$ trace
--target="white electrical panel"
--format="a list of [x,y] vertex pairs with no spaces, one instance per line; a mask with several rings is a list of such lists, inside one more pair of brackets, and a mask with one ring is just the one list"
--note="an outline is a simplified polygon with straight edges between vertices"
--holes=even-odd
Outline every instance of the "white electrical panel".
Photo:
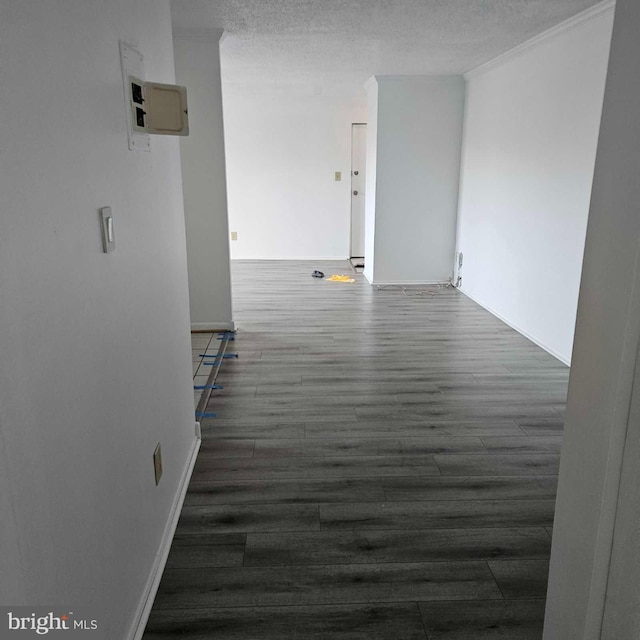
[[150,137],[144,127],[140,127],[136,125],[138,115],[132,106],[134,98],[132,84],[130,78],[137,79],[138,83],[143,87],[144,79],[144,61],[142,56],[136,49],[121,41],[120,44],[120,51],[124,92],[126,111],[126,118],[129,150],[150,151]]
[[132,47],[121,41],[120,46],[123,78],[127,111],[127,127],[130,149],[150,150],[150,141],[149,134],[185,136],[189,134],[189,128],[186,87],[160,83],[146,82],[144,76],[144,67],[142,55]]
[[149,82],[144,84],[144,95],[146,115],[146,125],[148,133],[166,135],[178,135],[185,136],[189,134],[189,127],[186,88],[181,86]]

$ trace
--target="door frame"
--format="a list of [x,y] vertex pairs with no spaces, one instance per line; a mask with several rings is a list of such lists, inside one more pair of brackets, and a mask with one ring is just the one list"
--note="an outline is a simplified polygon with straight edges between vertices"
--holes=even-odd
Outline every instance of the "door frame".
[[[359,126],[368,126],[368,122],[351,122],[350,159],[350,183],[349,194],[350,214],[349,223],[350,221],[349,230],[349,248],[348,252],[350,260],[355,257],[364,259],[364,256],[356,256],[352,255],[353,251],[352,249],[353,245],[353,172],[354,170],[353,165],[354,131],[354,127]],[[366,146],[365,151],[366,153]]]

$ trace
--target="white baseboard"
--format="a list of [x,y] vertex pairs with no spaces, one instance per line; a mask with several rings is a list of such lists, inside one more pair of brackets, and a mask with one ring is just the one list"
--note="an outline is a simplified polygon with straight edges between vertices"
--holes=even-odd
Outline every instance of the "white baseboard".
[[571,366],[571,361],[564,355],[560,354],[543,343],[539,340],[516,325],[489,306],[480,301],[463,289],[458,287],[458,290],[470,299],[496,317],[504,323],[522,335],[541,348],[560,361],[568,366]]
[[398,281],[377,281],[375,280],[369,283],[375,286],[433,286],[440,285],[445,286],[449,284],[449,281],[414,281],[410,280]]
[[191,323],[191,331],[211,331],[220,330],[235,331],[235,322],[210,322],[208,323]]
[[155,599],[169,553],[178,521],[201,443],[200,439],[196,438],[191,452],[183,473],[171,510],[152,569],[135,616],[133,625],[128,637],[134,640],[141,640]]
[[350,259],[345,256],[281,256],[277,257],[271,256],[256,256],[249,258],[231,258],[232,262],[259,261],[302,261],[306,262],[315,261],[347,261]]

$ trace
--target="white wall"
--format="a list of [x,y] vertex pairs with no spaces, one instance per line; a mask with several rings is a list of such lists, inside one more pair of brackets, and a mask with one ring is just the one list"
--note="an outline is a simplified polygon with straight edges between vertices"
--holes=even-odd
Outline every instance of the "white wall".
[[[28,605],[59,604],[98,615],[103,638],[126,638],[144,594],[179,485],[195,443],[190,354],[187,270],[178,140],[154,137],[150,153],[128,151],[118,39],[137,45],[145,57],[147,78],[163,82],[174,81],[169,0],[6,0],[0,6],[0,336],[0,519],[2,523],[0,592],[2,604]],[[97,208],[113,206],[117,247],[113,254],[103,254]],[[163,443],[164,477],[156,488],[151,457],[157,442]]]
[[[238,240],[231,242],[231,258],[276,259],[345,259],[349,256],[350,214],[351,126],[353,122],[366,122],[365,96],[319,95],[293,88],[289,92],[259,88],[254,92],[223,86],[223,94],[227,163],[230,230],[238,232]],[[342,182],[334,182],[334,171],[342,171]]]
[[[631,80],[640,64],[640,41],[636,35],[640,21],[640,4],[635,0],[618,0],[585,248],[567,412],[554,529],[544,639],[549,640],[635,640],[640,629],[638,610],[640,578],[638,493],[637,488],[638,399],[632,400],[634,382],[638,393],[638,347],[640,336],[640,182],[637,175],[640,164],[640,86]],[[621,534],[622,548],[611,544]]]
[[365,204],[365,264],[363,272],[368,281],[372,283],[374,276],[373,272],[374,258],[375,232],[375,210],[377,175],[377,145],[378,123],[378,82],[374,76],[364,85],[367,92],[367,116],[368,122],[366,148]]
[[468,76],[457,247],[464,255],[462,290],[566,363],[570,361],[582,258],[612,23],[612,11],[585,13],[590,19],[572,22],[570,28],[555,30],[550,37],[539,39]]
[[[21,567],[20,547],[19,538],[20,534],[16,520],[12,495],[9,489],[11,480],[10,478],[8,457],[4,441],[4,431],[3,422],[0,418],[0,515],[2,519],[2,526],[0,526],[0,602],[2,606],[15,602],[25,602],[26,595],[24,577]],[[0,390],[0,398],[3,398],[2,390]],[[0,283],[4,284],[1,279]]]
[[464,100],[464,83],[461,76],[377,76],[377,119],[375,123],[376,148],[375,189],[375,214],[371,210],[372,201],[368,198],[367,220],[375,219],[372,283],[415,283],[446,282],[452,274],[455,241]]
[[229,259],[229,237],[225,164],[225,152],[221,89],[219,41],[223,31],[174,30],[176,82],[187,86],[191,135],[181,140],[181,152],[188,261],[191,325],[193,330],[214,329],[233,329]]

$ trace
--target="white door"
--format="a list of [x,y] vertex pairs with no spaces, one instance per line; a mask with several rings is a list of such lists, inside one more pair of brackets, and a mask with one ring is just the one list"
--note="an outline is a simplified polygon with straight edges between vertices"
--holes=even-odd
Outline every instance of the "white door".
[[351,236],[350,257],[364,258],[365,244],[365,190],[366,146],[367,124],[352,124],[352,157],[351,180]]

